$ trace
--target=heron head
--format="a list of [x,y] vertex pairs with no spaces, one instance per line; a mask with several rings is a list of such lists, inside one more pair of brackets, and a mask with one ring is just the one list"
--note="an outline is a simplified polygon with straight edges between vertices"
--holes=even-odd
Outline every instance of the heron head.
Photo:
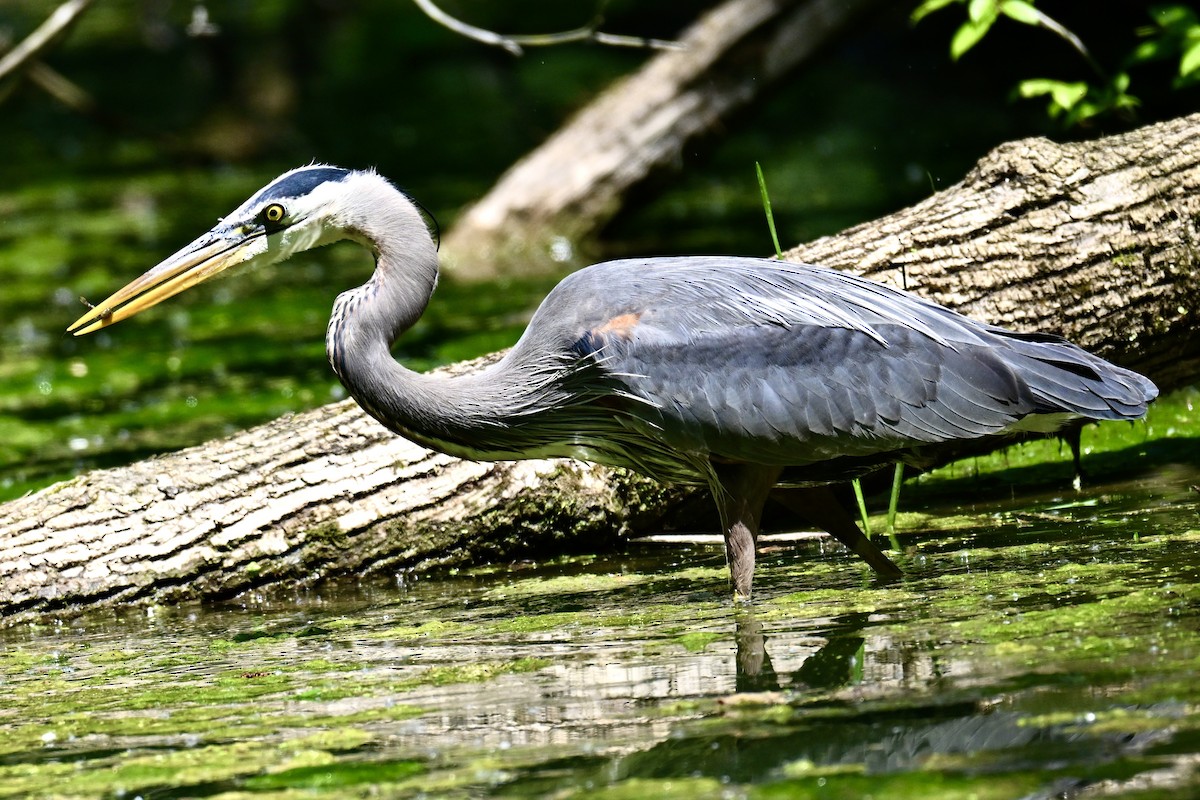
[[354,184],[360,179],[383,181],[372,172],[360,172],[324,165],[310,165],[281,175],[220,221],[216,226],[95,306],[67,329],[76,336],[89,333],[127,318],[235,266],[274,263],[288,258],[293,254],[346,238],[357,238],[352,219],[346,213],[353,208]]

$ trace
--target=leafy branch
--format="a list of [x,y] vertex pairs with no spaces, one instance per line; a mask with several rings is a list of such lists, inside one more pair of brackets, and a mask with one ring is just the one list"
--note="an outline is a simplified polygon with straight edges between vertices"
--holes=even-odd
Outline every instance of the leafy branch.
[[1015,93],[1022,98],[1046,97],[1049,101],[1046,112],[1053,118],[1061,118],[1069,126],[1079,124],[1098,116],[1111,113],[1131,113],[1140,101],[1129,92],[1131,68],[1146,62],[1179,58],[1179,69],[1173,86],[1180,88],[1200,82],[1200,20],[1194,10],[1182,4],[1153,5],[1148,11],[1152,23],[1138,28],[1134,32],[1141,41],[1121,62],[1118,68],[1110,72],[1097,62],[1079,37],[1068,28],[1036,7],[1035,0],[923,0],[911,14],[913,25],[932,13],[954,5],[965,6],[967,18],[951,38],[950,51],[952,59],[957,61],[983,39],[1002,17],[1024,25],[1048,30],[1073,48],[1097,76],[1093,81],[1065,81],[1048,78],[1036,78],[1020,81]]

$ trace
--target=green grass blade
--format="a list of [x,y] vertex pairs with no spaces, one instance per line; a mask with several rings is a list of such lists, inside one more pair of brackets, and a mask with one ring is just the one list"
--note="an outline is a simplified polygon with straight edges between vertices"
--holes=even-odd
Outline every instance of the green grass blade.
[[900,461],[895,464],[894,474],[887,515],[887,523],[889,534],[895,534],[895,523],[901,486],[903,480],[904,466]]
[[865,505],[865,501],[861,486],[860,480],[856,478],[851,481],[853,488],[862,524],[864,534],[869,539],[871,535],[868,513]]
[[762,169],[760,163],[756,162],[755,167],[765,213],[775,252],[777,258],[782,258],[782,253],[773,217],[771,204]]

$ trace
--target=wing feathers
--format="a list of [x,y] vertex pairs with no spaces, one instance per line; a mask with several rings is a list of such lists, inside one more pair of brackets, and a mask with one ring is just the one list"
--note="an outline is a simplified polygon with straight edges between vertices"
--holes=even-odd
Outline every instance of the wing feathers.
[[560,327],[571,356],[588,359],[622,392],[660,408],[662,433],[676,448],[765,463],[801,465],[839,456],[859,456],[927,443],[1002,433],[1030,414],[1066,414],[1098,419],[1138,418],[1157,391],[1149,381],[1090,354],[1054,335],[1016,333],[976,322],[911,295],[860,278],[815,267],[747,259],[694,258],[612,262],[577,273],[557,288],[530,324]]

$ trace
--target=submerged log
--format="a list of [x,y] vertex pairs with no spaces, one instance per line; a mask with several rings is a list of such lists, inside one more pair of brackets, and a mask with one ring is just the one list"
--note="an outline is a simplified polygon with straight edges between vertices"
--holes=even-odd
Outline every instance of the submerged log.
[[[620,535],[657,529],[681,494],[624,472],[566,460],[479,464],[432,453],[387,432],[348,401],[282,419],[216,442],[116,469],[97,471],[0,506],[0,611],[8,622],[38,614],[126,601],[163,602],[183,597],[220,597],[274,582],[310,582],[327,575],[426,569],[430,566],[577,548],[597,548]],[[910,208],[796,249],[787,256],[866,273],[976,316],[1016,328],[1060,333],[1124,365],[1145,372],[1165,390],[1196,381],[1200,350],[1195,321],[1200,291],[1200,114],[1092,142],[1059,145],[1040,138],[1010,143],[988,154],[960,183]]]

